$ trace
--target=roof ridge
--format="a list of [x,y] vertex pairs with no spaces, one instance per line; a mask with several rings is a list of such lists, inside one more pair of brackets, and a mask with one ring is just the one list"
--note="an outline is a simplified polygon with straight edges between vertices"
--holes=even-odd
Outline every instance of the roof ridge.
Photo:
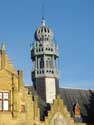
[[87,90],[85,91],[90,90],[94,90],[94,89],[82,88],[78,88],[66,87],[62,87],[59,89],[68,89],[81,90]]

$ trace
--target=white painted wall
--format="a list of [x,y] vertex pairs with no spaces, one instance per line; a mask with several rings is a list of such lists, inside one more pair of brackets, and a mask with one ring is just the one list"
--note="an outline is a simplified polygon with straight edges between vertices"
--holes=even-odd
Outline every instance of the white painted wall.
[[53,103],[53,99],[54,100],[56,96],[56,92],[55,79],[53,78],[47,78],[45,79],[46,89],[46,102],[49,103]]

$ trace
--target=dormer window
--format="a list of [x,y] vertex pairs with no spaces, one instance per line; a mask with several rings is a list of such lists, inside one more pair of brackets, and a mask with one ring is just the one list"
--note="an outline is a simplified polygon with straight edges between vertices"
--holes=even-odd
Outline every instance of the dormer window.
[[9,109],[9,93],[7,92],[0,92],[0,111],[8,111]]
[[73,107],[73,109],[75,117],[80,117],[81,115],[80,103],[79,105],[78,101]]

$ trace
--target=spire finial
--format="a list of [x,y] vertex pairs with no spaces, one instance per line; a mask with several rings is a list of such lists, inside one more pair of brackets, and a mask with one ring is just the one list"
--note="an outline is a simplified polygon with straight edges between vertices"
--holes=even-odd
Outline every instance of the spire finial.
[[45,11],[44,13],[45,7],[44,9],[44,5],[43,3],[41,7],[42,15],[42,20],[45,20],[45,14],[44,16]]
[[6,42],[2,42],[1,50],[6,50],[5,43]]
[[45,19],[42,19],[42,26],[45,26]]

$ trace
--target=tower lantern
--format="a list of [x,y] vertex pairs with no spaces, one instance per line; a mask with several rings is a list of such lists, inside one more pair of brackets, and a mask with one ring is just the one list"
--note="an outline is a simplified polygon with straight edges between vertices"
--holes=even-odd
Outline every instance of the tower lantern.
[[35,42],[34,40],[33,46],[31,50],[31,57],[33,65],[32,72],[32,77],[33,85],[36,90],[38,95],[48,103],[52,103],[59,91],[59,87],[58,72],[58,49],[54,40],[54,35],[51,29],[46,26],[46,23],[44,19],[43,18],[40,26],[35,32],[34,36]]

